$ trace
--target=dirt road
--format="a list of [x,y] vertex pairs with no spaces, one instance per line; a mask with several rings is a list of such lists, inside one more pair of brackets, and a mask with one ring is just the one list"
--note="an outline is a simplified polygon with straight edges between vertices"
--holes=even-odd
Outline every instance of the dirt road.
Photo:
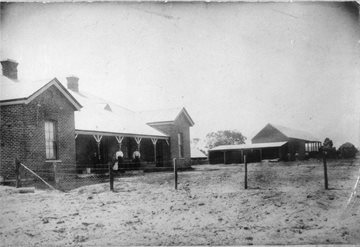
[[5,245],[43,245],[75,246],[136,245],[254,245],[279,244],[360,244],[360,191],[347,206],[347,202],[357,178],[360,166],[359,161],[339,161],[329,162],[329,182],[330,190],[324,190],[322,163],[315,161],[306,162],[249,164],[249,189],[245,191],[243,186],[244,180],[243,165],[207,165],[194,167],[194,171],[179,173],[179,188],[176,192],[173,187],[173,175],[169,173],[151,173],[115,179],[115,192],[110,192],[108,183],[83,187],[66,193],[37,190],[34,194],[15,194],[13,188],[0,186],[1,205],[0,228],[0,244]]

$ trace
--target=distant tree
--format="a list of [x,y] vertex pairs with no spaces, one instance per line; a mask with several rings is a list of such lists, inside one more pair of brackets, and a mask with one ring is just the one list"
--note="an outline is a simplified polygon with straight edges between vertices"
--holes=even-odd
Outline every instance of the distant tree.
[[222,145],[240,144],[244,144],[246,139],[246,137],[242,135],[242,133],[238,131],[234,130],[220,130],[222,131],[212,132],[207,134],[206,137],[206,147],[210,149],[217,146]]
[[337,148],[333,147],[333,142],[330,138],[326,137],[323,143],[322,149],[321,147],[320,151],[326,151],[327,155],[325,155],[329,158],[337,158],[337,154],[336,149]]
[[340,146],[338,150],[341,157],[344,158],[354,158],[356,154],[359,151],[356,148],[352,143],[346,142]]
[[328,138],[325,138],[323,145],[323,146],[325,149],[329,149],[333,148],[333,141],[327,137]]

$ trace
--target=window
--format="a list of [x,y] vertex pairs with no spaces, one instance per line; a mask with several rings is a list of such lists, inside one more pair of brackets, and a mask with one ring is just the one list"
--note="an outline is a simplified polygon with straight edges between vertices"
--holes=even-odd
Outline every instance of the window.
[[56,159],[57,157],[57,152],[56,133],[56,123],[53,121],[45,121],[45,136],[46,154],[46,159]]
[[183,140],[183,135],[182,133],[178,133],[178,143],[179,153],[179,157],[182,158],[184,157]]

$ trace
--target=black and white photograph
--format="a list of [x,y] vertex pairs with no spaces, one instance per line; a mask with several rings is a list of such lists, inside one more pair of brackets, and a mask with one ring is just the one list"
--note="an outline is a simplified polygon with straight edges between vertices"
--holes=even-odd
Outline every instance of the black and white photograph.
[[0,1],[0,63],[0,246],[173,246],[360,245],[360,1],[87,1],[32,2]]

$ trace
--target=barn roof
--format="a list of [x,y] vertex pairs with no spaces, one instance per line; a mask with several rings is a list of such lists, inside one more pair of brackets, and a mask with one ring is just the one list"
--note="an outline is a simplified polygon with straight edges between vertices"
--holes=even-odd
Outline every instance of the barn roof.
[[310,133],[300,130],[293,129],[286,127],[278,125],[272,124],[268,124],[270,125],[278,130],[282,133],[289,138],[293,138],[298,139],[310,141],[318,141],[318,139],[310,134]]
[[81,105],[62,84],[58,80],[57,78],[40,80],[34,81],[18,80],[14,81],[2,75],[1,74],[0,85],[0,105],[15,104],[20,104],[24,103],[27,104],[31,102],[32,100],[52,86],[55,86],[68,100],[78,111],[81,107]]
[[173,122],[177,120],[183,113],[185,117],[189,122],[190,126],[191,126],[195,125],[192,119],[184,107],[178,107],[176,108],[162,109],[146,111],[142,111],[138,112],[139,116],[147,123],[151,124],[154,123]]
[[217,151],[236,150],[254,149],[261,148],[265,148],[280,147],[286,144],[288,142],[284,141],[286,142],[277,142],[263,143],[249,144],[231,145],[221,145],[213,148],[208,151]]

